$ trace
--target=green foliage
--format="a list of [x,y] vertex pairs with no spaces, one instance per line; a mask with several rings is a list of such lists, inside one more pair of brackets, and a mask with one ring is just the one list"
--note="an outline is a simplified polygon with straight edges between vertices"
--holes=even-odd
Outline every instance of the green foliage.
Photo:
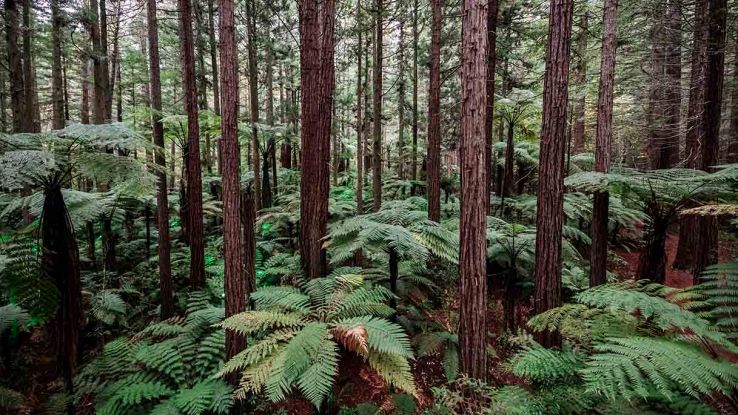
[[221,380],[210,378],[220,369],[225,351],[223,330],[213,326],[223,320],[223,309],[201,304],[201,296],[194,295],[187,315],[152,324],[131,338],[119,338],[108,343],[100,354],[83,367],[76,379],[76,391],[78,399],[89,396],[94,399],[97,414],[137,414],[143,412],[155,414],[227,414],[231,405],[231,387]]
[[310,280],[302,283],[300,288],[286,286],[264,287],[251,295],[256,309],[227,318],[221,326],[253,338],[248,347],[225,364],[217,375],[222,376],[232,373],[240,373],[240,387],[235,396],[243,397],[247,392],[265,391],[271,401],[283,400],[295,387],[318,408],[331,391],[338,369],[339,358],[338,345],[365,358],[371,367],[390,384],[414,394],[415,388],[408,361],[413,358],[408,339],[401,327],[385,319],[393,311],[384,303],[392,296],[385,288],[367,286],[360,275],[342,275]]

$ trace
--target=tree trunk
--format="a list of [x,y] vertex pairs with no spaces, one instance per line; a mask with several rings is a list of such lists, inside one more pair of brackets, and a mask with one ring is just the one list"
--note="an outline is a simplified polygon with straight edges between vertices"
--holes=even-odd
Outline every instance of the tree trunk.
[[185,98],[185,107],[187,114],[187,152],[186,156],[188,217],[190,253],[190,284],[193,289],[201,289],[205,286],[204,261],[203,219],[201,174],[199,140],[199,125],[197,101],[197,89],[195,79],[194,41],[192,26],[192,13],[190,0],[178,0],[179,9],[181,50],[183,85],[183,91]]
[[585,123],[587,75],[587,59],[588,23],[588,11],[585,11],[581,16],[579,23],[579,31],[577,39],[577,45],[575,54],[576,58],[576,65],[574,71],[574,83],[578,90],[573,113],[574,121],[571,139],[572,140],[571,149],[572,154],[578,154],[582,152],[584,143]]
[[[663,284],[665,280],[666,256],[665,249],[666,235],[668,224],[657,214],[651,214],[651,222],[645,233],[646,237],[645,240],[646,244],[640,256],[637,274],[638,279],[647,279],[657,283]],[[652,211],[657,208],[651,207]]]
[[[573,0],[553,0],[550,6],[549,28],[546,67],[544,78],[543,118],[541,132],[537,218],[535,278],[534,311],[538,314],[561,305],[561,269],[562,265],[561,252],[562,247],[564,158],[566,147],[566,127],[568,95],[569,53],[570,48],[573,7]],[[560,344],[560,337],[555,333],[544,333],[538,338],[544,346],[554,346]]]
[[515,145],[514,140],[514,126],[515,124],[513,120],[509,120],[508,123],[507,137],[505,155],[504,175],[502,188],[501,197],[506,197],[511,196],[514,182],[514,149]]
[[403,181],[406,177],[406,173],[404,149],[405,113],[405,51],[404,28],[403,16],[400,20],[399,27],[398,76],[398,140],[397,144],[398,148],[398,175]]
[[157,0],[147,0],[147,20],[148,30],[150,101],[152,116],[152,142],[156,146],[155,161],[159,168],[156,172],[157,180],[157,207],[158,241],[159,286],[161,302],[161,317],[165,319],[171,317],[174,312],[174,291],[172,278],[170,252],[168,188],[167,187],[166,164],[162,118],[162,107],[158,29],[158,21],[156,13]]
[[[194,5],[196,36],[195,46],[196,50],[198,91],[199,110],[208,110],[207,80],[207,76],[205,66],[206,42],[206,38],[205,19],[202,2],[198,1]],[[207,155],[211,149],[206,148],[204,160],[207,166]]]
[[29,124],[29,120],[25,115],[25,104],[26,100],[23,73],[22,55],[18,41],[20,29],[18,5],[15,0],[5,0],[6,41],[9,69],[12,122],[12,132],[30,132]]
[[363,161],[364,155],[364,132],[362,114],[364,110],[362,97],[364,93],[362,89],[362,78],[363,72],[362,68],[363,28],[361,20],[362,14],[362,9],[361,0],[357,0],[357,14],[356,18],[358,39],[357,44],[357,63],[356,106],[356,124],[357,146],[357,152],[356,161],[357,165],[356,188],[356,203],[357,207],[356,211],[357,215],[363,214],[363,189],[364,167]]
[[92,111],[94,124],[102,124],[106,122],[106,94],[108,89],[107,64],[107,56],[103,48],[99,14],[98,0],[90,0],[91,19],[90,30],[90,34],[92,43],[93,77],[94,90],[93,97],[93,107]]
[[487,212],[491,214],[491,207],[490,200],[492,193],[493,149],[494,100],[496,67],[496,53],[497,25],[499,10],[499,0],[489,0],[487,12],[487,42],[488,46],[487,67],[487,83],[486,88],[487,98],[486,121],[485,130],[486,134],[485,141],[485,163],[487,174],[485,188],[486,195]]
[[[268,125],[273,126],[275,122],[274,107],[274,97],[273,92],[274,88],[273,83],[273,70],[274,52],[271,45],[272,41],[270,35],[268,41],[268,46],[266,49],[266,77],[267,97],[266,120]],[[270,137],[269,144],[268,158],[271,166],[272,179],[271,184],[271,192],[274,197],[277,193],[277,188],[278,184],[276,158],[276,142],[273,133]],[[267,28],[271,31],[271,26]],[[269,185],[269,181],[267,179],[267,185]]]
[[[54,183],[44,191],[45,196],[41,220],[42,258],[42,268],[58,290],[60,296],[56,314],[50,323],[56,348],[57,368],[63,378],[66,391],[71,396],[74,392],[73,380],[79,357],[79,340],[82,321],[82,299],[79,262],[79,253],[71,222],[59,183]],[[71,399],[66,411],[71,415],[75,413]]]
[[63,84],[62,71],[62,35],[63,17],[59,5],[59,0],[52,0],[51,4],[52,14],[52,115],[52,129],[58,130],[63,129],[65,124]]
[[219,83],[219,74],[217,56],[217,45],[215,35],[214,12],[213,4],[215,0],[208,0],[207,4],[208,8],[209,30],[208,30],[210,54],[211,58],[212,84],[214,107],[214,111],[217,115],[221,114]]
[[0,68],[0,133],[8,132],[8,123],[6,114],[7,108],[6,82],[6,74],[5,68]]
[[[249,294],[256,291],[256,270],[255,266],[256,260],[255,256],[256,250],[256,244],[254,226],[256,219],[255,201],[252,187],[248,186],[245,190],[241,191],[240,207],[241,211],[242,243],[243,272],[244,274],[242,278],[245,283],[244,297],[247,298]],[[241,346],[245,347],[245,339]],[[225,104],[222,109],[224,111]]]
[[83,52],[80,57],[81,61],[80,71],[81,85],[81,106],[80,110],[81,114],[81,124],[90,124],[89,111],[90,113],[89,104],[89,68],[90,64],[88,56]]
[[459,339],[461,372],[473,378],[484,380],[486,376],[486,298],[487,294],[486,273],[486,219],[488,194],[486,194],[486,130],[488,101],[486,96],[487,88],[487,10],[487,0],[465,0],[463,4],[461,80],[462,85],[460,161],[461,176],[460,253],[460,312]]
[[431,0],[432,17],[431,30],[431,39],[429,85],[428,122],[427,143],[427,191],[429,220],[440,222],[440,171],[441,167],[440,152],[441,141],[440,110],[440,88],[441,82],[440,75],[441,65],[440,61],[441,43],[442,17],[443,0]]
[[301,48],[300,58],[301,108],[302,123],[300,168],[301,172],[300,203],[300,250],[301,264],[306,278],[317,278],[324,274],[326,267],[326,259],[321,239],[327,234],[330,142],[334,85],[334,44],[335,0],[300,0],[299,7],[300,42]]
[[36,133],[41,131],[40,122],[40,113],[37,88],[35,76],[35,69],[33,55],[33,40],[32,17],[31,0],[23,0],[23,7],[23,70],[25,93],[25,115],[29,121],[28,127],[31,129],[27,132],[32,132]]
[[253,178],[254,184],[253,188],[255,201],[255,207],[258,212],[262,207],[260,153],[259,148],[257,123],[259,122],[258,87],[258,76],[256,56],[255,5],[251,2],[246,2],[246,8],[247,14],[246,18],[248,45],[248,73],[249,95],[250,108],[252,159]]
[[[596,135],[595,168],[597,172],[608,173],[610,164],[614,91],[614,75],[617,40],[616,33],[618,0],[606,0],[603,15],[603,33],[601,55]],[[607,280],[608,226],[609,192],[595,192],[593,204],[592,223],[592,239],[590,261],[590,286],[604,284]]]
[[[702,123],[704,131],[700,168],[705,171],[709,171],[719,163],[720,131],[726,45],[727,5],[727,0],[708,0],[707,15],[707,32],[706,71],[704,95],[704,109],[702,113]],[[699,217],[698,222],[698,232],[696,252],[696,262],[694,272],[694,282],[697,283],[704,269],[717,261],[718,225],[715,217]]]
[[373,134],[372,157],[372,185],[373,211],[377,211],[381,208],[382,202],[382,121],[383,65],[383,0],[375,0],[375,52],[373,66]]
[[[120,1],[116,3],[115,20],[115,24],[113,32],[113,52],[111,56],[111,70],[109,84],[109,94],[107,97],[107,105],[109,109],[108,118],[112,121],[112,103],[113,95],[115,95],[117,100],[122,99],[120,85],[115,82],[119,80],[120,68],[120,48],[119,44],[120,30],[120,11],[121,3]],[[119,107],[117,121],[122,122],[122,109]]]
[[[413,0],[413,56],[413,63],[412,70],[413,74],[412,97],[412,144],[411,167],[411,178],[414,182],[418,180],[417,152],[418,140],[418,59],[418,41],[419,37],[418,16],[418,0]],[[413,195],[415,187],[413,185]]]
[[[702,113],[704,106],[704,90],[706,55],[706,18],[707,0],[695,0],[694,27],[692,47],[690,85],[687,118],[684,158],[686,168],[699,168],[703,132],[702,119]],[[697,225],[698,218],[690,215],[680,217],[679,241],[677,252],[673,266],[678,269],[693,269],[695,262],[695,251],[697,243],[698,230]]]
[[[243,277],[244,265],[244,253],[252,259],[254,252],[243,252],[241,239],[240,158],[237,132],[238,126],[238,64],[234,17],[234,0],[219,0],[219,21],[221,74],[214,74],[222,79],[223,97],[221,124],[221,169],[223,189],[223,223],[225,270],[225,300],[226,316],[231,316],[246,310],[248,293],[246,281]],[[245,347],[246,339],[231,330],[226,333],[226,359],[230,359],[237,354]],[[253,240],[253,214],[245,215],[244,232],[251,231]],[[253,275],[254,271],[252,267],[246,271]]]
[[[731,97],[730,127],[727,161],[729,163],[738,163],[738,34],[737,32],[736,37],[734,57],[733,82]],[[736,25],[736,30],[738,33],[738,25]]]

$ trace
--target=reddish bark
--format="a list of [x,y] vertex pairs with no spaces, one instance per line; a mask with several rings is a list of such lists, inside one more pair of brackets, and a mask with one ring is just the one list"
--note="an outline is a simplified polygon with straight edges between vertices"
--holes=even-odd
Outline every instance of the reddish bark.
[[440,183],[441,157],[440,150],[441,142],[440,111],[440,70],[441,66],[440,60],[442,17],[443,0],[431,0],[432,17],[431,28],[431,38],[429,86],[428,121],[427,152],[426,164],[427,174],[427,194],[429,219],[438,222],[440,221]]
[[490,199],[492,192],[493,150],[494,97],[495,89],[496,53],[497,24],[499,11],[499,0],[489,0],[487,8],[487,43],[488,47],[487,64],[487,76],[486,85],[487,103],[485,131],[485,165],[487,173],[485,187],[486,195],[487,212],[491,214]]
[[588,10],[581,17],[579,23],[579,32],[577,38],[577,45],[575,54],[577,58],[575,67],[573,80],[579,89],[577,99],[573,106],[573,114],[574,122],[571,135],[571,154],[577,154],[582,152],[584,144],[586,100],[587,66],[587,57],[588,25]]
[[317,278],[325,273],[325,253],[322,247],[322,238],[327,234],[330,142],[334,81],[334,44],[335,0],[299,0],[301,55],[300,56],[301,108],[302,119],[300,167],[301,171],[300,238],[300,250],[303,273],[308,278]]
[[255,22],[256,16],[255,5],[251,2],[246,2],[246,9],[247,13],[246,20],[248,43],[247,51],[248,53],[248,75],[251,130],[251,158],[253,173],[253,188],[255,200],[255,207],[257,211],[261,210],[262,204],[261,164],[258,137],[258,131],[257,124],[259,120],[258,87],[258,74],[256,52],[256,41]]
[[460,161],[461,175],[460,255],[460,313],[459,338],[461,371],[473,378],[482,379],[486,378],[486,299],[487,295],[486,276],[486,219],[488,194],[486,190],[486,142],[488,135],[486,130],[488,101],[487,96],[487,18],[487,0],[465,0],[463,4],[462,33],[462,66],[461,71],[462,92]]
[[382,114],[383,75],[382,73],[383,57],[383,0],[375,0],[375,52],[373,66],[373,131],[372,154],[372,187],[373,211],[377,211],[381,208],[382,200]]
[[[730,119],[731,117],[727,161],[729,163],[738,163],[738,34],[737,32],[736,37],[734,57],[733,82],[731,98],[731,106]],[[737,31],[738,33],[738,25],[736,25]]]
[[357,0],[357,30],[358,34],[357,49],[357,72],[356,95],[357,104],[356,105],[356,124],[357,146],[357,154],[356,158],[357,168],[356,191],[356,211],[357,215],[363,214],[363,189],[364,167],[364,138],[363,134],[364,130],[362,117],[364,109],[362,100],[364,92],[362,88],[362,79],[363,71],[362,67],[363,29],[361,23],[361,0]]
[[[240,158],[237,134],[238,122],[238,63],[234,19],[234,0],[219,0],[219,25],[221,66],[219,75],[222,85],[221,130],[222,134],[220,143],[222,183],[224,249],[225,267],[225,317],[234,315],[246,310],[248,293],[246,281],[243,277],[244,265],[243,254],[253,258],[255,253],[242,251],[241,236]],[[244,348],[247,339],[229,330],[226,334],[226,358],[230,359]],[[248,214],[243,216],[244,222],[244,232],[253,231],[253,214]]]
[[186,163],[187,167],[187,194],[190,255],[190,284],[195,290],[205,287],[204,262],[203,217],[200,151],[199,140],[199,125],[197,99],[197,89],[195,75],[194,40],[192,26],[192,13],[190,0],[178,0],[179,10],[183,89],[188,122]]
[[63,85],[62,70],[62,33],[63,19],[58,0],[52,0],[51,4],[52,14],[52,129],[63,129],[65,124]]
[[18,42],[20,28],[18,5],[15,0],[6,0],[5,4],[6,40],[10,80],[11,111],[12,113],[12,132],[29,132],[28,123],[28,118],[24,116],[25,89],[23,75],[23,67],[21,57],[21,51]]
[[[611,149],[615,58],[617,45],[616,40],[617,10],[618,0],[607,0],[604,5],[603,20],[603,37],[601,54],[596,137],[595,168],[597,172],[607,173],[609,170]],[[592,227],[592,240],[590,262],[590,287],[606,283],[608,242],[608,214],[609,192],[595,192],[593,204]]]
[[147,14],[149,54],[150,102],[152,113],[152,141],[157,148],[155,152],[155,162],[160,168],[156,170],[157,182],[157,207],[158,241],[159,286],[161,302],[161,318],[170,318],[174,311],[174,289],[172,279],[170,251],[168,191],[167,187],[166,164],[162,118],[162,107],[158,26],[158,21],[156,13],[157,0],[147,0]]
[[[562,242],[564,179],[564,159],[566,147],[566,122],[567,118],[569,57],[573,8],[573,0],[553,0],[550,5],[549,28],[546,67],[544,79],[543,117],[541,133],[537,219],[534,309],[537,314],[561,305],[561,273],[562,261],[561,256]],[[538,339],[546,346],[553,346],[560,343],[559,336],[554,333],[545,333]]]

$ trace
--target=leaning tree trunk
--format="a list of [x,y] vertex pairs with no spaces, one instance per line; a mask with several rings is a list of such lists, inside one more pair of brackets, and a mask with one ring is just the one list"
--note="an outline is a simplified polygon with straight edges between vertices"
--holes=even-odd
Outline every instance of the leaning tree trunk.
[[[596,137],[595,170],[602,173],[608,173],[610,164],[614,87],[614,75],[616,51],[616,33],[618,0],[606,0],[604,7],[603,20],[603,38],[602,42],[599,87]],[[604,284],[607,280],[608,226],[609,193],[605,190],[594,194],[592,221],[592,238],[590,262],[590,286]]]
[[372,154],[372,187],[373,211],[377,211],[381,208],[382,200],[382,96],[383,92],[382,88],[383,46],[383,0],[375,0],[375,51],[373,66],[373,131]]
[[[561,283],[562,251],[564,155],[566,148],[566,129],[568,94],[569,52],[570,47],[573,6],[573,0],[552,0],[550,8],[549,28],[546,67],[544,78],[543,118],[541,132],[537,220],[536,246],[534,310],[538,314],[561,305]],[[554,346],[560,343],[560,337],[555,333],[544,333],[538,338],[544,346]]]
[[440,90],[441,80],[440,76],[441,66],[440,58],[441,46],[442,14],[443,0],[431,0],[432,19],[431,26],[431,39],[429,85],[427,152],[426,162],[427,176],[427,194],[429,219],[440,223],[440,184],[441,156],[440,152],[441,140],[440,111]]
[[[42,260],[42,271],[54,284],[58,290],[60,298],[56,314],[50,323],[56,348],[57,367],[63,378],[66,391],[70,396],[74,394],[73,380],[79,357],[79,339],[82,320],[81,287],[79,261],[79,253],[71,222],[61,190],[60,179],[46,189],[41,220]],[[70,415],[74,413],[73,402],[69,400],[67,411]]]
[[459,338],[461,371],[471,377],[483,380],[486,376],[486,299],[487,295],[486,274],[486,226],[487,200],[489,196],[486,192],[486,165],[485,152],[486,146],[487,78],[487,0],[464,0],[462,24],[462,61],[461,73],[462,91],[460,160],[461,176],[460,253],[460,313]]
[[190,283],[193,289],[199,289],[205,286],[204,261],[203,215],[200,153],[199,138],[199,123],[197,101],[197,91],[195,75],[194,41],[191,18],[192,14],[190,0],[178,0],[180,14],[181,46],[183,85],[183,90],[185,97],[185,107],[187,114],[187,153],[186,158],[187,170],[187,194],[190,253]]
[[[220,153],[223,193],[223,219],[225,274],[225,316],[231,316],[247,310],[247,284],[243,276],[244,268],[243,255],[255,256],[253,252],[246,253],[242,250],[241,225],[240,157],[237,133],[238,125],[238,64],[234,17],[234,0],[219,0],[220,65],[220,77],[222,84],[221,130]],[[244,349],[246,341],[245,337],[229,330],[226,334],[226,360],[231,358]],[[253,238],[253,214],[243,215],[245,232],[251,231],[251,238]],[[248,275],[253,275],[254,269],[246,269]]]
[[166,163],[164,143],[164,134],[162,120],[162,108],[158,30],[158,22],[156,14],[156,0],[147,0],[147,12],[149,56],[150,100],[152,115],[152,140],[156,148],[154,159],[159,168],[156,172],[157,180],[157,208],[158,242],[159,286],[161,302],[161,318],[170,318],[174,312],[174,290],[172,278],[170,250],[168,190],[167,186]]
[[[719,157],[721,109],[723,89],[727,15],[727,0],[708,0],[707,21],[707,37],[706,70],[704,100],[704,109],[702,113],[702,121],[704,132],[700,169],[708,171],[719,163]],[[717,261],[718,226],[716,218],[707,216],[698,218],[698,225],[699,233],[696,252],[696,262],[693,277],[695,284],[699,281],[700,276],[706,267]]]
[[335,0],[300,0],[300,38],[301,42],[300,64],[301,102],[301,154],[300,167],[301,171],[300,236],[300,250],[301,264],[306,278],[317,278],[324,274],[326,266],[325,252],[322,246],[322,238],[327,234],[330,142],[334,82],[334,44]]

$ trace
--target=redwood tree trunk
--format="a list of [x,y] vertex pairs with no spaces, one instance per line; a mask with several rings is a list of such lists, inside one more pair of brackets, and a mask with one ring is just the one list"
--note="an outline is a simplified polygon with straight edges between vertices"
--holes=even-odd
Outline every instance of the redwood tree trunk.
[[427,194],[429,219],[440,223],[440,173],[441,168],[440,151],[441,140],[440,111],[440,87],[441,83],[440,74],[441,65],[440,60],[443,0],[431,0],[432,17],[431,28],[431,38],[429,86],[428,121],[427,150]]
[[[614,77],[616,50],[616,33],[618,0],[606,0],[603,15],[603,37],[602,41],[596,136],[595,168],[597,172],[608,173],[610,163],[612,128]],[[604,284],[607,280],[608,224],[609,193],[605,191],[595,193],[594,197],[592,219],[592,238],[590,262],[590,286]]]
[[[543,312],[561,305],[561,273],[562,261],[561,256],[562,242],[564,179],[564,158],[566,147],[566,129],[568,94],[569,52],[570,48],[573,7],[573,0],[553,0],[550,5],[549,28],[546,67],[544,78],[543,118],[541,132],[541,138],[537,218],[534,309],[536,314]],[[559,335],[553,333],[545,333],[538,339],[546,346],[553,346],[560,343]]]
[[61,43],[63,20],[58,0],[52,0],[51,4],[52,14],[52,129],[63,129],[65,123],[63,85],[62,68],[62,45]]
[[488,46],[487,67],[487,82],[486,86],[487,102],[485,133],[485,164],[487,173],[485,187],[486,194],[487,212],[491,214],[491,209],[490,198],[492,194],[493,148],[494,101],[496,66],[496,38],[497,24],[499,8],[499,0],[489,0],[487,12],[487,42]]
[[300,241],[300,252],[302,267],[306,278],[319,278],[325,271],[325,255],[321,241],[327,232],[328,206],[330,142],[334,81],[334,44],[335,0],[300,0],[299,6],[300,22],[300,49],[301,113],[302,117],[300,170],[301,168]]
[[247,2],[246,7],[247,13],[246,20],[248,40],[248,64],[249,94],[251,126],[251,140],[253,179],[254,184],[253,186],[256,210],[259,211],[262,207],[260,154],[258,140],[258,129],[256,125],[259,121],[258,86],[258,79],[255,37],[256,37],[255,26],[255,7],[252,2]]
[[[734,58],[733,81],[731,100],[731,110],[730,115],[731,119],[728,151],[727,160],[728,163],[738,163],[738,40],[736,40],[735,47]],[[736,39],[738,39],[738,25],[736,25]]]
[[9,69],[12,122],[12,132],[30,132],[28,125],[28,118],[24,116],[25,91],[20,47],[18,42],[20,29],[18,5],[15,0],[5,0],[6,41]]
[[25,93],[25,117],[28,117],[28,126],[31,130],[27,131],[36,133],[41,131],[40,120],[40,113],[37,88],[35,76],[36,74],[33,52],[33,22],[32,15],[31,0],[23,0],[23,24],[24,28],[23,33],[23,70]]
[[[694,12],[694,27],[692,47],[690,84],[686,125],[687,126],[684,156],[686,168],[698,168],[701,156],[701,146],[703,133],[702,116],[704,105],[704,89],[706,54],[706,18],[707,0],[696,0]],[[695,263],[695,252],[698,233],[697,222],[698,218],[690,215],[680,217],[679,242],[677,252],[673,266],[679,269],[692,269]]]
[[364,153],[364,132],[362,115],[364,110],[363,105],[364,103],[362,99],[364,92],[362,88],[362,79],[363,71],[362,67],[363,29],[361,20],[362,12],[361,0],[357,0],[357,33],[358,37],[357,46],[357,72],[356,95],[356,124],[357,146],[356,161],[357,165],[356,188],[356,211],[357,215],[363,214],[363,203]]
[[187,166],[187,195],[189,223],[190,265],[190,284],[195,289],[199,289],[205,286],[204,261],[203,219],[201,173],[199,135],[199,125],[197,99],[197,88],[195,78],[194,40],[192,26],[192,13],[190,0],[178,0],[179,10],[183,84],[183,90],[188,121],[186,162]]
[[[707,17],[707,36],[706,69],[704,100],[704,109],[702,113],[702,122],[704,130],[700,169],[708,171],[719,162],[719,155],[722,94],[723,90],[727,16],[727,0],[708,0]],[[694,272],[694,283],[698,282],[699,277],[706,267],[716,262],[717,258],[717,242],[718,237],[717,220],[713,217],[700,217],[698,221],[699,235],[697,240],[696,261]]]
[[215,38],[214,11],[213,4],[215,0],[208,0],[208,10],[209,28],[208,32],[212,74],[212,83],[214,107],[214,111],[217,115],[221,114],[219,83],[219,74],[217,58],[217,46]]
[[[412,144],[411,167],[411,178],[414,182],[418,179],[417,164],[418,126],[418,39],[419,35],[418,20],[418,0],[413,0],[413,65],[412,69],[413,73],[412,98]],[[413,186],[413,193],[414,195],[415,186]]]
[[156,172],[157,180],[157,207],[158,241],[159,286],[161,301],[161,315],[163,319],[171,317],[174,312],[174,291],[172,279],[170,251],[168,190],[167,183],[163,125],[161,120],[162,116],[162,107],[158,29],[158,21],[156,13],[157,0],[147,0],[147,13],[149,54],[150,102],[152,113],[152,140],[157,149],[155,153],[155,161],[159,168]]
[[[221,70],[219,76],[222,82],[221,135],[221,168],[223,192],[223,221],[225,270],[225,312],[227,317],[246,311],[247,301],[246,281],[243,277],[243,254],[254,256],[254,252],[246,253],[242,251],[240,222],[241,218],[240,193],[240,157],[237,133],[238,123],[238,63],[234,19],[234,0],[219,0],[219,27]],[[230,359],[244,348],[247,339],[229,330],[226,334],[226,358]],[[253,232],[253,222],[245,221],[244,230]],[[246,219],[253,219],[253,215],[247,215]],[[249,270],[253,275],[253,270]]]
[[372,157],[372,185],[373,211],[377,211],[381,208],[382,200],[382,102],[383,87],[382,84],[383,76],[382,72],[383,60],[383,0],[375,0],[375,52],[373,66],[373,134]]
[[487,135],[486,131],[487,97],[487,0],[465,0],[463,7],[462,30],[462,70],[461,74],[462,92],[460,162],[461,175],[460,258],[460,315],[459,338],[461,371],[471,377],[481,379],[486,378],[486,298],[487,294],[486,279],[486,226],[487,200],[489,196],[486,192],[486,165],[485,152]]
[[579,27],[580,30],[577,37],[576,58],[576,64],[574,72],[574,82],[579,90],[574,107],[573,112],[574,124],[572,128],[571,142],[571,154],[577,154],[582,152],[584,143],[585,122],[587,74],[587,60],[586,55],[587,51],[588,29],[588,10],[580,16]]

